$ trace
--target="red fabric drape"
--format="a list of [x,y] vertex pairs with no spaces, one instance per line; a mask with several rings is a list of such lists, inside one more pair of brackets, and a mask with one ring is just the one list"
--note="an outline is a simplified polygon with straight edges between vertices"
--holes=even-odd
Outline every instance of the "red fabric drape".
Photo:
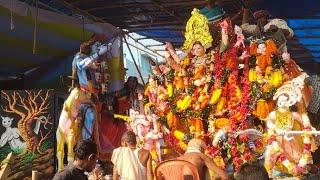
[[[110,160],[111,155],[113,149],[119,147],[121,143],[121,138],[123,134],[127,129],[126,125],[124,121],[119,119],[114,119],[106,112],[102,111],[101,117],[101,121],[99,123],[99,138],[101,151],[99,155],[100,155],[100,159],[105,159]],[[121,99],[119,99],[119,113],[121,114],[125,114],[125,113],[129,108],[129,102],[126,97]]]

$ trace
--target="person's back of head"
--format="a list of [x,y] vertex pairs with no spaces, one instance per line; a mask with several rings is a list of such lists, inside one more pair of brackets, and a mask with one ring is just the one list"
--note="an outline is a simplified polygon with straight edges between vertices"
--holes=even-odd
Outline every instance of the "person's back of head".
[[74,150],[75,158],[81,160],[83,160],[87,157],[93,154],[94,155],[98,154],[97,153],[97,145],[93,142],[89,140],[81,140],[75,145]]
[[195,139],[191,139],[188,144],[187,151],[199,151],[203,153],[206,147],[206,145],[204,141],[200,139],[194,138]]
[[121,144],[124,146],[136,146],[137,141],[136,140],[136,136],[134,132],[132,131],[126,131],[123,135],[121,139]]
[[256,163],[252,163],[254,164],[243,164],[240,169],[240,170],[236,175],[235,179],[238,180],[268,180],[269,178],[268,174],[265,168],[262,166]]
[[89,140],[80,140],[75,146],[73,150],[74,150],[75,160],[78,161],[82,161],[83,166],[84,170],[88,171],[88,172],[92,171],[95,166],[96,161],[97,157],[97,145],[93,142]]

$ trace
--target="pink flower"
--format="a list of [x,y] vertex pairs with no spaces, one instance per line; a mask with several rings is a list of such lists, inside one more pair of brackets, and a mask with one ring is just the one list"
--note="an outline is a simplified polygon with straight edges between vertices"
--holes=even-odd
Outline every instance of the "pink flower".
[[211,146],[207,148],[208,154],[213,157],[219,154],[220,152],[218,147]]
[[235,138],[229,137],[229,141],[230,145],[235,145],[236,143],[236,142]]
[[297,173],[302,174],[307,173],[307,172],[306,168],[305,168],[301,166],[297,165],[295,170],[296,170]]

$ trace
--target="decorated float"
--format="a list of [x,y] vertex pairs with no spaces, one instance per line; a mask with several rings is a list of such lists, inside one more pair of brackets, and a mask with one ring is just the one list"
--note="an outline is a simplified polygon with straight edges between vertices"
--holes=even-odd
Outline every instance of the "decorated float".
[[[183,47],[184,53],[178,55],[170,43],[166,44],[167,52],[166,63],[160,65],[153,68],[153,74],[148,83],[145,92],[147,101],[145,107],[148,116],[155,115],[163,133],[164,145],[178,154],[185,153],[188,141],[192,138],[199,138],[204,140],[207,145],[206,154],[212,157],[219,166],[234,172],[238,171],[242,164],[257,161],[263,161],[270,177],[284,175],[300,176],[308,173],[309,167],[312,163],[311,153],[317,148],[314,139],[319,133],[310,123],[306,110],[309,99],[309,87],[304,83],[308,75],[300,71],[288,53],[279,51],[275,38],[255,37],[245,38],[240,27],[232,25],[229,19],[220,20],[220,40],[217,47],[212,47],[212,38],[210,34],[206,17],[195,8],[186,26],[185,41]],[[164,155],[170,151],[163,151]]]
[[[300,71],[288,53],[279,50],[275,39],[260,36],[256,37],[245,38],[240,27],[234,26],[228,18],[218,22],[220,27],[218,42],[212,43],[213,39],[209,31],[207,18],[195,8],[186,26],[185,41],[182,48],[184,53],[178,55],[170,43],[166,44],[167,55],[165,63],[153,67],[151,76],[145,88],[145,99],[144,114],[131,109],[129,115],[125,113],[131,106],[137,96],[133,90],[136,86],[137,80],[132,77],[121,91],[110,93],[105,89],[108,75],[104,71],[107,67],[109,47],[102,38],[96,36],[83,44],[79,53],[74,57],[73,70],[75,83],[70,95],[64,104],[63,110],[60,117],[57,133],[58,146],[57,151],[59,169],[63,169],[63,144],[68,144],[68,162],[72,162],[73,156],[70,150],[78,139],[93,139],[98,143],[100,152],[108,148],[105,142],[108,133],[106,129],[114,126],[117,121],[100,121],[111,115],[115,118],[127,121],[127,128],[135,132],[139,141],[139,145],[151,151],[154,158],[154,165],[173,154],[178,155],[185,152],[189,140],[193,138],[200,138],[207,143],[206,154],[214,159],[217,165],[231,172],[237,172],[244,163],[258,161],[263,162],[270,176],[277,176],[281,173],[294,176],[306,175],[312,162],[311,154],[317,147],[313,139],[320,133],[310,123],[306,110],[306,106],[310,100],[308,96],[308,86],[304,83],[308,75]],[[119,103],[123,112],[115,110],[114,98]],[[212,44],[219,44],[214,48]],[[297,107],[295,112],[292,107]]]

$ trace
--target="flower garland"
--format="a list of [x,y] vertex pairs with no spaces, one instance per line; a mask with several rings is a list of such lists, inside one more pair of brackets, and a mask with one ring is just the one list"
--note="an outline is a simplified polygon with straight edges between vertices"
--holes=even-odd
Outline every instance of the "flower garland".
[[[235,38],[231,38],[234,34],[228,30],[230,45],[224,51],[218,52],[212,52],[201,57],[188,57],[174,64],[175,66],[167,64],[168,72],[163,74],[165,82],[154,88],[159,89],[164,89],[166,92],[161,91],[157,92],[150,92],[149,100],[153,100],[151,94],[156,99],[155,112],[160,118],[163,124],[167,124],[169,131],[163,134],[167,145],[178,152],[183,153],[187,147],[187,143],[193,136],[205,140],[207,145],[206,154],[212,157],[221,167],[225,168],[225,163],[233,164],[234,171],[238,171],[243,163],[250,162],[256,160],[258,155],[262,153],[265,145],[262,138],[254,141],[246,134],[237,135],[237,132],[252,128],[259,129],[250,122],[248,117],[252,114],[261,120],[266,117],[271,109],[263,111],[262,109],[268,105],[276,90],[283,82],[281,67],[281,58],[276,55],[277,51],[272,41],[266,41],[267,51],[264,55],[257,53],[257,43],[253,43],[250,47],[245,48],[234,47]],[[309,134],[305,134],[303,140],[304,153],[302,154],[297,166],[288,160],[280,150],[278,146],[273,149],[288,169],[293,170],[303,171],[310,158],[311,142]],[[271,145],[275,139],[275,136],[270,136],[268,144]],[[239,70],[239,63],[243,60],[243,69]],[[250,52],[251,57],[246,57],[244,51]],[[256,148],[252,148],[252,142]],[[304,126],[306,131],[308,126]],[[237,56],[242,53],[241,57]]]
[[[228,96],[228,111],[229,115],[230,127],[227,140],[220,149],[216,147],[209,147],[208,150],[212,156],[217,156],[222,154],[221,149],[227,150],[227,161],[231,159],[235,171],[238,171],[243,163],[252,161],[257,158],[254,156],[256,156],[248,146],[248,136],[242,135],[238,137],[233,134],[235,132],[246,129],[247,127],[246,115],[250,113],[250,109],[248,107],[248,103],[250,100],[250,92],[251,88],[250,83],[248,79],[248,66],[249,62],[247,57],[244,61],[244,66],[245,68],[243,73],[239,74],[238,68],[234,68],[234,64],[229,64],[229,76],[227,82],[223,88],[223,92],[222,96]],[[225,69],[220,66],[226,67],[227,60],[233,57],[237,61],[238,59],[236,55],[236,48],[231,49],[222,54],[222,58],[215,58],[219,61],[216,60],[216,79],[223,79]],[[240,75],[241,92],[238,83],[238,77]]]

